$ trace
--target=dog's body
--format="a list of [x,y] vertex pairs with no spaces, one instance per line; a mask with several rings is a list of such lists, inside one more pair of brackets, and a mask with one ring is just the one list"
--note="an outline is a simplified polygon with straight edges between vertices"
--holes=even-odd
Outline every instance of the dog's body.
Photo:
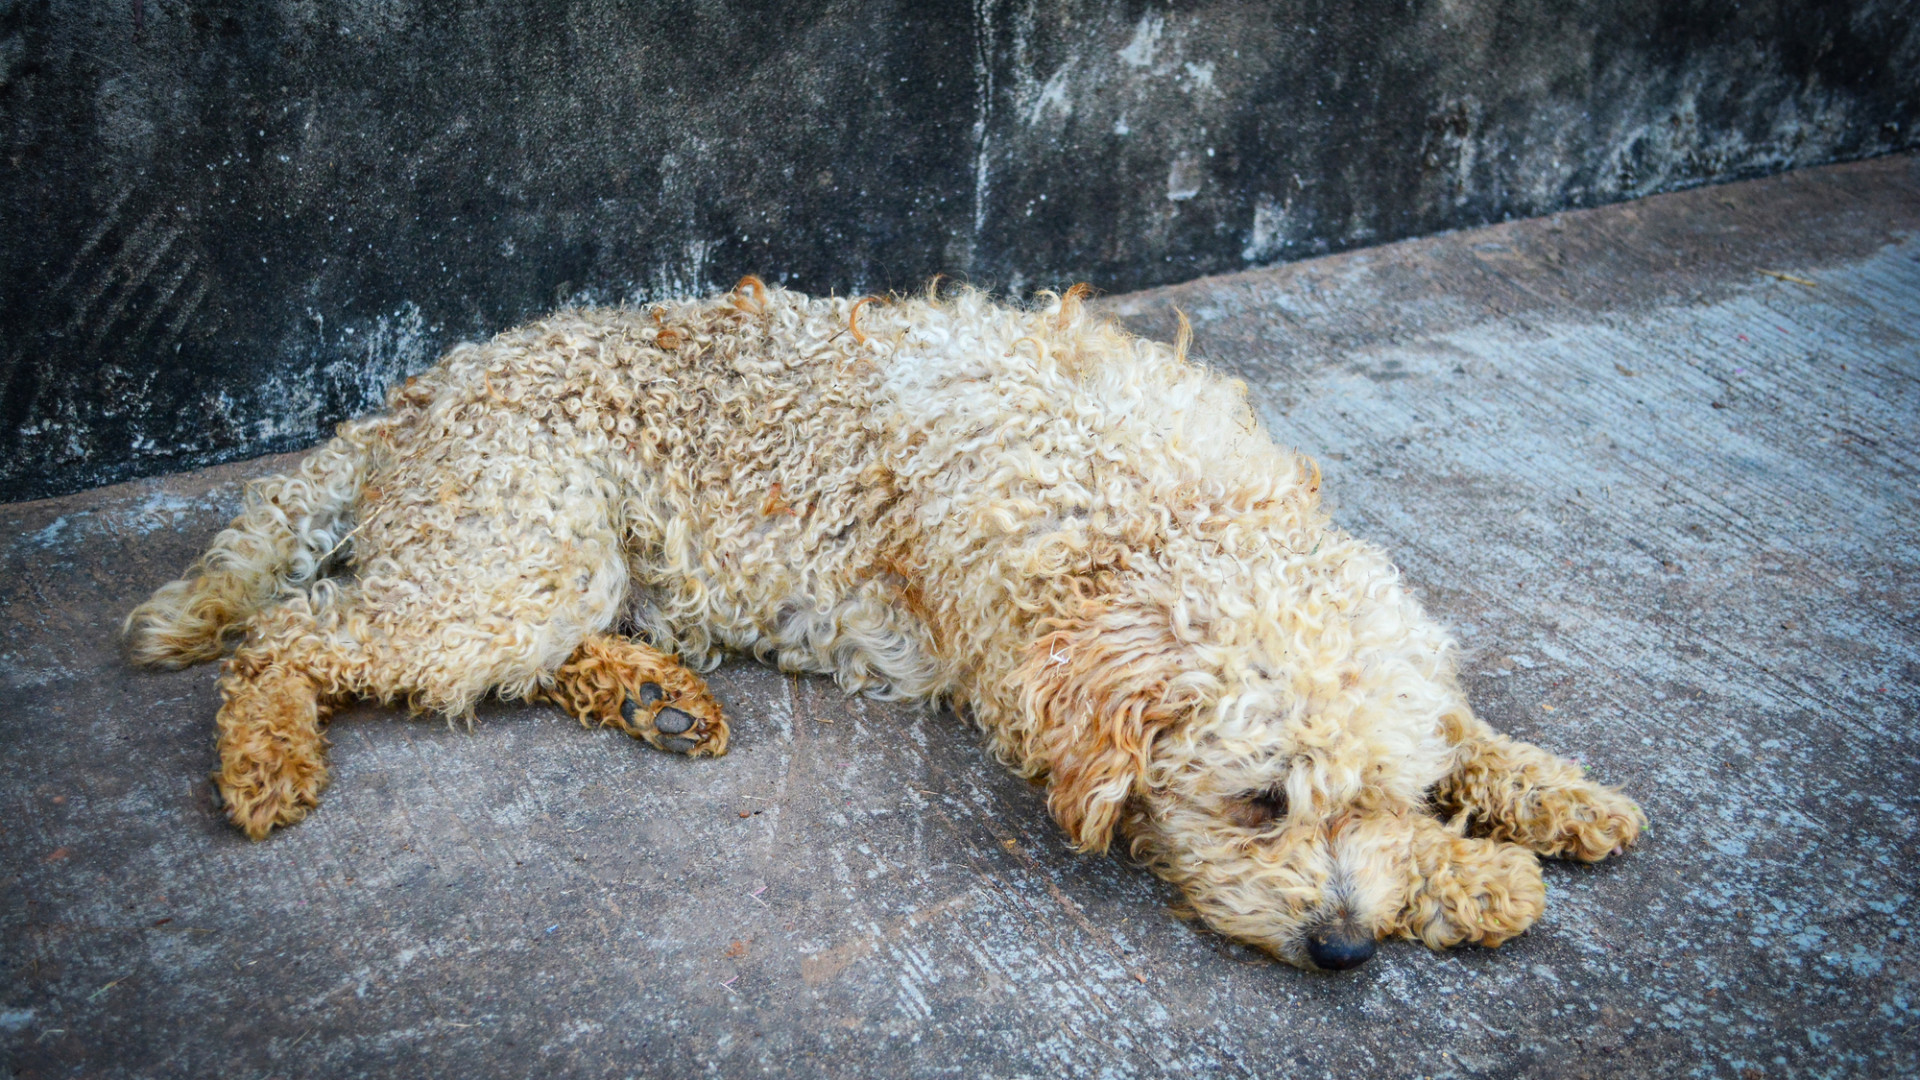
[[1237,385],[1086,315],[1073,291],[1034,311],[997,307],[978,293],[885,302],[810,299],[749,280],[726,296],[638,310],[573,311],[453,352],[391,396],[389,413],[348,424],[293,475],[257,481],[242,513],[185,580],[166,586],[128,619],[135,659],[157,665],[211,659],[238,641],[222,680],[219,783],[231,818],[256,839],[307,814],[325,781],[321,727],[334,702],[367,695],[461,716],[484,694],[555,700],[577,716],[693,756],[725,753],[728,728],[695,669],[733,649],[836,678],[847,689],[950,702],[973,717],[1008,763],[1049,783],[1048,806],[1079,848],[1106,849],[1116,830],[1216,928],[1302,966],[1351,967],[1384,935],[1496,945],[1537,918],[1544,896],[1535,852],[1596,860],[1634,841],[1643,819],[1631,800],[1583,779],[1579,766],[1492,732],[1471,715],[1452,672],[1451,645],[1402,588],[1384,554],[1333,527],[1317,504],[1318,470],[1267,438]]

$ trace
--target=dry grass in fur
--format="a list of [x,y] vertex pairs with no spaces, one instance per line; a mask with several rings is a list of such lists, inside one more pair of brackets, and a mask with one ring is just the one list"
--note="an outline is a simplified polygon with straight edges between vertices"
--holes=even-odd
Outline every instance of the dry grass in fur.
[[996,754],[1024,775],[1047,778],[1049,809],[1078,848],[1104,851],[1118,836],[1218,930],[1304,967],[1351,967],[1383,936],[1494,945],[1528,928],[1544,904],[1538,854],[1597,861],[1635,841],[1644,821],[1636,804],[1548,752],[1494,733],[1472,715],[1454,675],[1453,645],[1407,592],[1384,553],[1334,527],[1319,506],[1319,472],[1309,460],[1272,444],[1240,386],[1186,361],[1187,327],[1174,348],[1134,337],[1084,311],[1082,286],[1017,309],[967,289],[947,298],[816,299],[748,280],[726,295],[635,310],[571,310],[452,352],[391,394],[386,413],[345,424],[293,474],[254,482],[242,513],[182,580],[164,586],[127,620],[132,654],[141,663],[179,666],[235,649],[222,674],[218,781],[232,819],[256,839],[311,812],[325,780],[323,723],[335,703],[366,696],[464,717],[483,694],[551,700],[590,725],[616,727],[665,750],[720,756],[727,724],[697,674],[731,650],[835,678],[849,691],[949,701],[978,722]]

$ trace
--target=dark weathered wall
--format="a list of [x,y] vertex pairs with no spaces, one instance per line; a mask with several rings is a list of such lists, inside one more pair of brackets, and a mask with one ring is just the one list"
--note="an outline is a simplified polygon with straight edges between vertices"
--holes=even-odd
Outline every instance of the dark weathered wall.
[[0,499],[18,498],[309,443],[454,340],[490,333],[565,300],[633,300],[724,285],[750,271],[819,292],[912,287],[940,270],[1013,291],[1078,279],[1116,291],[1454,227],[1914,145],[1920,113],[1920,3],[1752,1],[1238,0],[1195,4],[938,2],[614,4],[611,0],[0,3]]

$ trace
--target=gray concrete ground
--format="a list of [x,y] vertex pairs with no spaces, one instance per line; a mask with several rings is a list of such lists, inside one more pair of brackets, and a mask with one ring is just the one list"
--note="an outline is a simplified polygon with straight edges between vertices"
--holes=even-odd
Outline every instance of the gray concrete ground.
[[1166,887],[1122,859],[1072,856],[1046,818],[1039,792],[997,768],[953,717],[841,697],[829,684],[731,664],[714,681],[735,718],[733,754],[717,762],[673,758],[534,707],[489,707],[471,732],[362,707],[334,722],[334,784],[314,818],[259,845],[244,841],[209,806],[213,671],[141,674],[118,663],[112,633],[126,608],[186,563],[233,509],[238,483],[268,461],[0,508],[0,1049],[13,1076],[1397,1076],[1892,1077],[1920,1073],[1920,954],[1914,946],[1920,567],[1920,158],[1899,157],[1645,200],[1110,299],[1109,308],[1146,329],[1166,328],[1175,303],[1194,316],[1199,351],[1249,382],[1276,434],[1320,456],[1340,521],[1387,546],[1464,647],[1470,695],[1496,725],[1578,756],[1644,801],[1654,826],[1641,848],[1605,867],[1549,866],[1549,912],[1530,933],[1501,948],[1440,954],[1394,944],[1356,975],[1318,978],[1265,960],[1177,919]]

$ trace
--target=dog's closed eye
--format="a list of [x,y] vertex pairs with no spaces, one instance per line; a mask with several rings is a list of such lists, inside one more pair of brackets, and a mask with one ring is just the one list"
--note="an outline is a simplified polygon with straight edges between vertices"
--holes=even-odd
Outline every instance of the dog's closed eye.
[[1248,793],[1226,800],[1226,815],[1234,824],[1247,828],[1263,828],[1275,821],[1286,818],[1288,810],[1288,800],[1284,791],[1277,787]]

